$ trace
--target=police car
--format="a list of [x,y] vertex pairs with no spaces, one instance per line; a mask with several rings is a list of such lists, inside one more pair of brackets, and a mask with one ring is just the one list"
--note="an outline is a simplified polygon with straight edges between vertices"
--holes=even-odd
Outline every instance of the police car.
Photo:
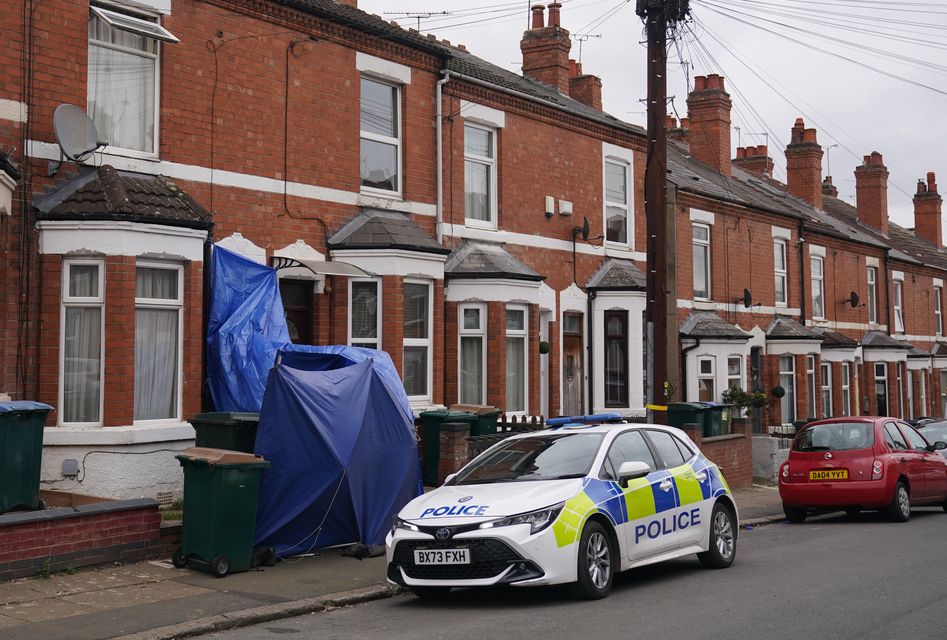
[[575,596],[592,599],[606,596],[618,571],[696,553],[702,564],[715,569],[731,566],[736,554],[738,513],[733,497],[719,468],[701,454],[694,442],[681,430],[659,424],[602,423],[599,416],[589,419],[557,419],[562,426],[512,436],[497,443],[448,479],[444,485],[409,502],[396,517],[386,540],[388,581],[407,587],[423,598],[447,595],[451,588],[499,585],[525,586],[570,583]]

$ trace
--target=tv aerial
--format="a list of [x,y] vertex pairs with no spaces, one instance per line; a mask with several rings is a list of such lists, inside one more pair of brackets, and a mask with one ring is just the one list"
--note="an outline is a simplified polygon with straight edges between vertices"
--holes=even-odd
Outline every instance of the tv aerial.
[[64,156],[72,161],[81,162],[106,143],[99,141],[97,129],[89,116],[80,108],[70,104],[61,104],[54,110],[53,123],[56,140]]

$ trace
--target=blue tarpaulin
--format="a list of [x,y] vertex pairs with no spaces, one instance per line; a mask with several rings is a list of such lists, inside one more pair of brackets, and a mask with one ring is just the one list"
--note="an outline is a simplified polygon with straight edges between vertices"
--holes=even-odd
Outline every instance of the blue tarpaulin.
[[211,305],[207,333],[208,382],[217,411],[260,411],[255,452],[271,462],[271,467],[263,474],[256,530],[256,545],[273,547],[283,556],[343,543],[381,544],[393,516],[421,490],[413,415],[399,375],[387,352],[353,347],[296,345],[290,343],[275,270],[214,246],[211,289]]
[[271,467],[263,475],[256,530],[256,546],[274,546],[280,557],[346,543],[382,544],[394,515],[419,492],[419,469],[412,415],[407,408],[403,388],[394,389],[383,373],[392,364],[387,354],[376,352],[374,359],[351,362],[345,353],[279,352],[280,364],[269,373],[254,452],[271,461]]

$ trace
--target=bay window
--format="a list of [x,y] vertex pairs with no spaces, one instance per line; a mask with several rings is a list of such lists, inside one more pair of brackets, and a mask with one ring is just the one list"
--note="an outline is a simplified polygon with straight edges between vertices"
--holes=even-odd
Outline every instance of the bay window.
[[379,280],[363,280],[352,278],[349,283],[349,344],[352,346],[375,349],[380,349],[381,332],[380,295],[381,289]]
[[406,392],[411,401],[429,401],[431,397],[431,374],[432,323],[431,284],[427,282],[405,281],[403,288],[404,296],[403,379]]
[[179,419],[179,404],[181,341],[181,321],[183,305],[183,267],[139,262],[136,272],[134,419],[139,420]]
[[527,307],[509,306],[506,310],[506,405],[505,410],[509,413],[523,413],[527,411],[527,373],[528,369],[527,356]]
[[63,262],[62,307],[61,422],[65,424],[99,425],[102,419],[102,385],[104,301],[104,277],[105,265],[104,261],[77,260]]
[[458,309],[459,337],[459,402],[465,404],[486,404],[485,366],[486,358],[486,309],[484,305],[461,305]]

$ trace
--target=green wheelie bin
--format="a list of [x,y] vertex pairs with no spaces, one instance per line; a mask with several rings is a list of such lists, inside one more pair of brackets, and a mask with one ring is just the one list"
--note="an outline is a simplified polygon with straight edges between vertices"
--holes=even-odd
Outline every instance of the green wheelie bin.
[[47,414],[54,408],[46,404],[30,401],[0,402],[0,514],[16,508],[32,510],[39,508],[39,494],[44,426]]
[[675,402],[668,404],[667,413],[667,421],[670,426],[681,428],[687,424],[697,424],[701,426],[702,434],[707,436],[707,418],[708,408],[702,402]]
[[172,562],[178,569],[187,566],[221,577],[233,572],[247,571],[251,566],[257,507],[262,473],[271,464],[259,456],[243,452],[197,447],[188,449],[176,456],[184,470],[184,495],[182,545],[173,553]]
[[[451,412],[466,412],[474,415],[476,419],[471,428],[471,436],[494,435],[497,433],[497,423],[499,415],[502,413],[500,409],[494,406],[488,405],[464,404],[455,404],[449,408]],[[455,420],[448,420],[449,423]]]
[[195,441],[195,447],[222,449],[249,453],[253,453],[257,429],[261,414],[252,412],[208,412],[199,414],[189,421],[194,428],[196,436]]
[[469,423],[472,433],[478,417],[468,412],[440,409],[421,412],[419,416],[422,424],[423,437],[422,479],[425,485],[433,486],[438,484],[440,452],[440,428],[443,423]]

